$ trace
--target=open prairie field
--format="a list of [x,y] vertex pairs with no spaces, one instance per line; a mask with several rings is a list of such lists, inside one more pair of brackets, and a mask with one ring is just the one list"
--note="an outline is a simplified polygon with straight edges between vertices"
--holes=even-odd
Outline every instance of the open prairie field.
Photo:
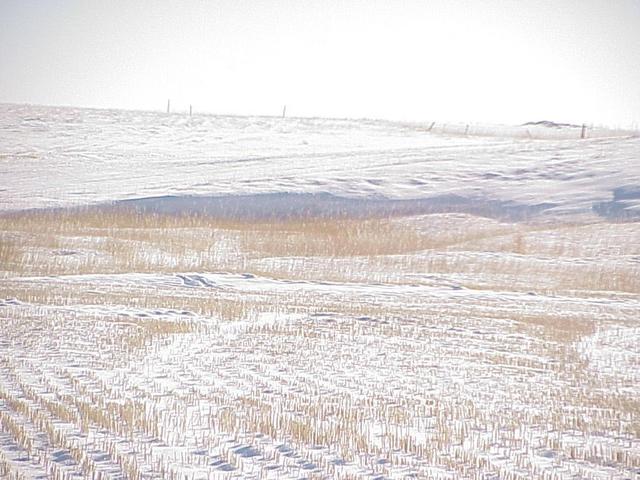
[[16,479],[339,479],[640,479],[640,139],[628,132],[590,130],[587,140],[570,128],[419,125],[372,121],[199,116],[1,105],[0,118],[0,477]]

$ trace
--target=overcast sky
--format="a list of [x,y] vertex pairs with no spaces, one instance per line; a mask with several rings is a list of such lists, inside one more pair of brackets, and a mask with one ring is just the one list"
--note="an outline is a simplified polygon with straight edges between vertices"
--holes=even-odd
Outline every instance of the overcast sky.
[[186,110],[191,102],[196,111],[241,114],[278,114],[286,103],[290,115],[514,123],[544,119],[628,126],[640,120],[640,0],[385,0],[256,0],[128,1],[88,0],[0,0],[0,102],[8,102],[163,110],[169,97],[175,109]]

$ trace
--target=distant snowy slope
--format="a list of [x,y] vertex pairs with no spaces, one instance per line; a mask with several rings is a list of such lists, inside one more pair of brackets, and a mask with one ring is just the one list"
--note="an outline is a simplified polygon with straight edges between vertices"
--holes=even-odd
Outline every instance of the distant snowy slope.
[[554,203],[554,212],[593,212],[607,216],[634,216],[640,207],[640,138],[618,132],[588,132],[592,138],[581,140],[574,128],[547,128],[535,125],[516,127],[477,127],[455,126],[406,124],[368,120],[310,119],[198,115],[191,118],[182,114],[6,105],[0,105],[0,211],[97,203],[107,201],[167,195],[215,195],[287,192],[300,193],[324,192],[347,197],[386,197],[394,199],[422,199],[451,194],[466,198],[523,204]]

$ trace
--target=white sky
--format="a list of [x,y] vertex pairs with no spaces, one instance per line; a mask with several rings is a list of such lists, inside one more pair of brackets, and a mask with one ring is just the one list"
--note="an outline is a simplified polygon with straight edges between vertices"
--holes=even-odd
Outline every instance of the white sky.
[[186,110],[191,102],[196,111],[241,114],[278,114],[286,103],[289,115],[388,118],[395,119],[516,123],[542,119],[627,126],[640,120],[640,0],[384,0],[256,0],[124,1],[90,0],[0,0],[0,101],[8,102],[163,110],[169,97],[175,110]]

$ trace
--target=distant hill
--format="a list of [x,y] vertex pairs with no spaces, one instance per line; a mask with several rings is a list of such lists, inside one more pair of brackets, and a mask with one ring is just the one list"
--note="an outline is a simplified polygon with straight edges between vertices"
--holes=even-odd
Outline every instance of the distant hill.
[[545,120],[540,121],[523,123],[523,126],[541,126],[551,128],[579,128],[582,126],[580,125],[565,123],[558,123]]

